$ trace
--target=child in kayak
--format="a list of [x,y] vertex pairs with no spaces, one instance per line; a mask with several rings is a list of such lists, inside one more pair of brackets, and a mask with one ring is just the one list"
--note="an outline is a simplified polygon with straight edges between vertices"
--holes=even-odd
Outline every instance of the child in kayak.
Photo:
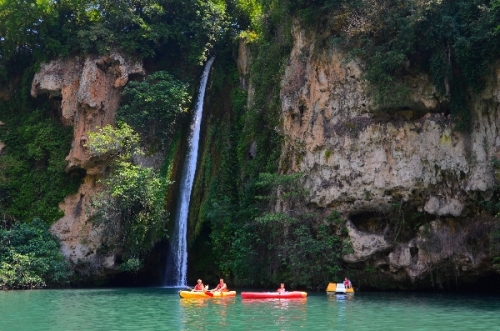
[[284,283],[281,283],[280,286],[281,287],[277,289],[278,294],[279,293],[283,293],[286,292],[285,286]]

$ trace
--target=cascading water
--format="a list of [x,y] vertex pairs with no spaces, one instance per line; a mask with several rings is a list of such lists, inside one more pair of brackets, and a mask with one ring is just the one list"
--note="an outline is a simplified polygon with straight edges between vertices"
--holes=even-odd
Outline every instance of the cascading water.
[[195,111],[190,130],[188,151],[182,171],[180,185],[177,210],[175,220],[175,226],[171,241],[169,260],[167,263],[167,268],[165,284],[167,286],[181,287],[186,285],[187,263],[187,224],[190,199],[197,163],[201,121],[202,121],[204,97],[209,74],[214,58],[213,56],[206,64],[202,75],[197,100],[195,106]]

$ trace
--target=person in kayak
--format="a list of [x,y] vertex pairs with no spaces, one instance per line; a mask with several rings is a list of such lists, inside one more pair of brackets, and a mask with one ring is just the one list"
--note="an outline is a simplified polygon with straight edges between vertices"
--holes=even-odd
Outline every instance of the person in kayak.
[[281,287],[277,289],[278,294],[279,293],[283,293],[286,292],[285,286],[284,283],[281,283],[280,286]]
[[223,280],[221,277],[220,282],[216,287],[215,289],[211,290],[211,292],[215,292],[213,291],[220,292],[228,292],[228,290],[227,286],[224,282],[224,278]]
[[347,288],[351,288],[352,286],[352,285],[349,279],[346,277],[343,283],[344,283],[344,286],[347,290]]
[[205,291],[206,289],[203,284],[201,279],[198,279],[197,282],[196,286],[194,287],[192,291]]

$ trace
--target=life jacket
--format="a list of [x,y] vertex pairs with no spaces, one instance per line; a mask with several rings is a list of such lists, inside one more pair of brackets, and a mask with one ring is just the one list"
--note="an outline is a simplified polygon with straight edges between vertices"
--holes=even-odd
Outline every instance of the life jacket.
[[[215,289],[216,291],[227,292],[228,292],[228,289],[226,284],[221,284],[219,283]],[[222,286],[223,286],[226,285],[224,289],[221,290]]]
[[203,284],[197,284],[194,288],[194,290],[204,290]]

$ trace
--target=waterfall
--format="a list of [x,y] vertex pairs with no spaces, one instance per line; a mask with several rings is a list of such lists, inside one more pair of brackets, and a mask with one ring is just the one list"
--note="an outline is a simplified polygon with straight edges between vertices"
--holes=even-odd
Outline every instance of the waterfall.
[[187,228],[188,214],[191,194],[197,163],[201,120],[202,121],[204,97],[209,74],[214,58],[213,56],[205,65],[201,79],[193,117],[190,129],[190,133],[188,143],[188,151],[182,171],[179,190],[178,203],[175,219],[174,233],[172,235],[169,258],[167,262],[167,268],[165,285],[177,287],[181,287],[186,285],[187,267]]

